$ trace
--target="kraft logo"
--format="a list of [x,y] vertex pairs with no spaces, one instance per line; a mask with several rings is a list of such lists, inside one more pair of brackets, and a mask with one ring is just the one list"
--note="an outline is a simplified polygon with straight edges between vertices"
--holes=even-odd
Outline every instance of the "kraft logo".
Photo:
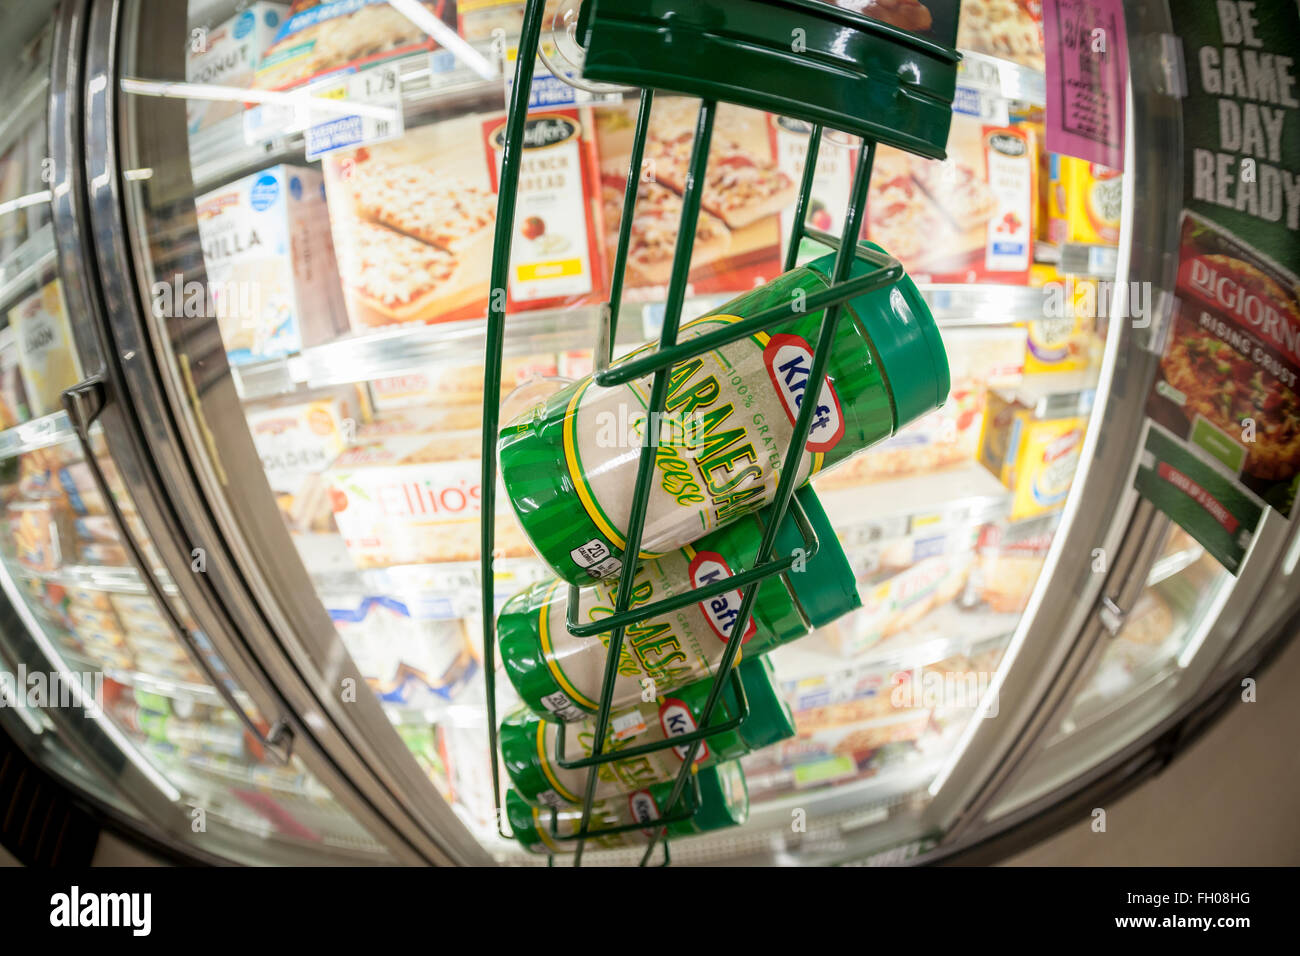
[[633,820],[642,823],[647,823],[659,819],[661,814],[653,796],[647,791],[643,790],[628,794],[628,805]]
[[[723,593],[699,602],[698,606],[712,629],[723,644],[728,641],[736,623],[742,600],[742,592],[738,589]],[[732,572],[724,558],[715,552],[700,551],[696,554],[688,568],[692,587],[697,588],[732,576]],[[756,633],[756,625],[750,616],[741,639],[743,645]]]
[[[803,402],[811,372],[813,353],[811,347],[801,337],[791,334],[773,334],[764,350],[764,361],[771,381],[791,424],[795,421]],[[810,452],[823,453],[833,449],[845,432],[845,425],[839,400],[829,380],[824,378],[813,414],[806,447]]]
[[[688,706],[680,699],[666,698],[659,710],[660,725],[665,738],[671,738],[683,736],[697,730],[697,725],[693,715]],[[695,762],[697,764],[708,758],[710,754],[707,741],[701,741]],[[672,748],[680,760],[685,761],[689,747],[684,745]]]

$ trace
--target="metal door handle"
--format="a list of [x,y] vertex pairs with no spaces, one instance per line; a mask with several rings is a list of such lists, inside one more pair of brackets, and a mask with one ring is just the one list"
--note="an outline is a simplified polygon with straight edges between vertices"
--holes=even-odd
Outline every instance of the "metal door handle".
[[62,402],[80,444],[84,459],[142,582],[166,618],[176,637],[197,667],[265,753],[286,766],[290,761],[294,737],[292,728],[284,718],[273,721],[270,731],[264,732],[238,702],[225,680],[217,674],[193,635],[184,625],[145,558],[142,548],[129,530],[90,441],[90,428],[107,406],[109,398],[102,376],[96,375],[62,391]]

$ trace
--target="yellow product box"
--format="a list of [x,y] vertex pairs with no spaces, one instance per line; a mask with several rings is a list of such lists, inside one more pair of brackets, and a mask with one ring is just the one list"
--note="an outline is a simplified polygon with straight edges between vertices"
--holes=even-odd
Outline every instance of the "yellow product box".
[[1041,416],[1039,409],[1016,394],[994,390],[989,392],[978,457],[979,461],[1014,493],[1009,518],[1015,520],[1045,513],[1063,506],[1079,462],[1087,420],[1086,414]]
[[61,392],[81,380],[81,375],[59,280],[55,279],[39,291],[24,299],[9,311],[9,324],[17,330],[18,355],[29,411],[34,418],[62,409]]
[[1091,244],[1114,245],[1118,244],[1122,198],[1122,172],[1077,158],[1053,153],[1049,159],[1048,238],[1053,243],[1073,242]]
[[1102,291],[1096,279],[1070,275],[1062,276],[1053,265],[1036,264],[1031,274],[1031,284],[1042,289],[1043,318],[1024,323],[1026,331],[1024,370],[1025,375],[1078,371],[1100,363],[1103,341],[1096,331],[1098,315],[1104,304],[1098,300]]

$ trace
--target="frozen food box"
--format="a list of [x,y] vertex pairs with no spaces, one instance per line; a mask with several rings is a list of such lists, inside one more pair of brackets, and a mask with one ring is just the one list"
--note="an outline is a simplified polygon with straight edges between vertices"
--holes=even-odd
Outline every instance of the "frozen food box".
[[[1031,389],[1028,384],[1021,390],[990,389],[987,396],[987,406],[978,455],[979,461],[1013,493],[1010,518],[1016,521],[1063,507],[1080,460],[1091,401],[1087,390],[1077,393],[1063,387],[1065,382],[1077,380],[1077,376],[1067,374],[1063,376],[1040,376]],[[1052,392],[1068,400],[1062,404],[1072,410],[1062,413],[1052,412]]]
[[828,642],[847,657],[869,649],[887,638],[904,631],[938,607],[958,597],[964,588],[974,556],[972,551],[959,550],[926,558],[900,572],[886,571],[859,582],[862,606],[821,631]]
[[[812,228],[835,235],[842,234],[844,216],[848,208],[857,158],[857,147],[844,142],[832,132],[821,140],[805,221]],[[802,120],[770,114],[768,118],[770,134],[777,169],[793,183],[800,184],[804,171],[808,142],[812,125]],[[794,223],[794,206],[792,202],[779,213],[780,253],[783,264]]]
[[[437,44],[424,28],[385,0],[294,0],[284,21],[257,66],[253,86],[263,89],[284,89],[294,87],[331,73],[358,69],[387,60],[435,49]],[[457,24],[455,0],[425,0],[419,3],[428,13],[444,22],[453,33]]]
[[1054,153],[1049,156],[1048,222],[1048,237],[1051,242],[1061,244],[1066,242],[1115,246],[1118,242],[1123,193],[1122,172],[1079,158]]
[[951,372],[951,388],[946,404],[902,428],[895,435],[817,477],[817,487],[828,489],[895,479],[951,468],[974,460],[984,413],[986,388],[1020,383],[1024,370],[1026,333],[1022,328],[991,328],[987,329],[946,329],[942,332]]
[[9,311],[9,322],[17,335],[18,358],[29,408],[32,416],[40,417],[62,409],[61,392],[80,381],[81,374],[59,280],[55,279],[37,292],[21,301]]
[[[497,201],[496,192],[505,113],[475,114],[417,128],[400,139],[328,155],[323,162],[335,244],[352,328],[360,330],[393,324],[479,318],[486,314]],[[555,307],[595,301],[601,296],[604,272],[596,195],[594,144],[589,109],[569,109],[530,113],[524,137],[506,301],[513,309]]]
[[1043,29],[1043,13],[1041,0],[962,0],[957,33],[957,46],[963,50],[968,50],[1011,61],[1041,72],[1045,71],[1045,43]]
[[[479,559],[480,477],[479,432],[443,433],[405,433],[359,442],[343,452],[324,475],[329,484],[335,520],[358,569]],[[520,556],[532,553],[500,494],[502,507],[497,516],[496,542],[499,556]]]
[[22,565],[38,571],[55,571],[75,560],[75,540],[72,528],[72,517],[64,503],[57,500],[15,501],[9,504],[6,515],[15,556]]
[[[258,1],[213,28],[191,32],[186,57],[186,81],[193,84],[206,84],[238,88],[252,88],[255,73],[265,51],[271,43],[290,8],[285,4]],[[187,131],[192,138],[218,126],[238,143],[242,138],[242,102],[191,97],[186,99]]]
[[954,114],[945,161],[924,159],[887,146],[878,148],[867,202],[867,236],[900,260],[916,282],[979,282],[1027,284],[1033,260],[1034,220],[1036,211],[1037,141],[1031,129],[1025,126],[989,126],[972,117]]
[[413,614],[406,604],[391,598],[370,596],[353,605],[329,608],[331,617],[361,675],[384,701],[409,706],[423,706],[440,701],[450,701],[467,683],[477,670],[462,619],[423,619]]
[[359,425],[348,402],[343,397],[329,397],[309,401],[255,406],[246,410],[250,432],[272,491],[278,495],[298,495],[306,479],[325,470],[343,450],[350,437],[355,437]]
[[[337,272],[320,172],[309,168],[280,165],[258,172],[196,199],[199,232],[206,265],[211,307],[215,310],[229,360],[236,364],[284,355],[328,340],[346,330],[347,324],[336,277]],[[192,290],[160,283],[154,287],[154,308],[174,311],[188,306]]]
[[981,601],[997,613],[1018,613],[1024,610],[1043,566],[1060,518],[1059,511],[1045,514],[1019,521],[994,523],[982,527],[977,545],[978,559],[972,574],[973,589]]
[[[782,213],[793,205],[798,183],[791,172],[799,163],[798,145],[806,149],[806,135],[796,128],[774,127],[767,114],[731,104],[718,105],[691,259],[689,295],[748,290],[781,273]],[[683,97],[662,97],[655,100],[642,164],[626,266],[624,292],[631,300],[662,301],[670,277],[699,101]],[[621,220],[637,112],[636,102],[599,108],[596,121],[607,256],[612,264]]]
[[10,428],[29,420],[31,416],[22,377],[17,330],[11,325],[0,330],[0,429]]

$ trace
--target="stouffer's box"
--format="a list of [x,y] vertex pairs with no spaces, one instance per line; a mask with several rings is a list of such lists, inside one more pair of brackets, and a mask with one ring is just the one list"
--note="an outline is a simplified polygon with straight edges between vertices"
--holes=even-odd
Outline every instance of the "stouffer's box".
[[1038,169],[1036,136],[1026,126],[988,126],[973,118],[958,114],[953,116],[946,161],[928,160],[883,145],[878,150],[868,195],[866,235],[901,261],[916,282],[979,282],[1028,284],[1033,263]]
[[[331,221],[350,323],[355,330],[411,322],[434,322],[483,317],[487,312],[505,113],[473,115],[419,128],[394,141],[332,154],[322,161]],[[599,301],[605,288],[600,213],[596,203],[595,157],[589,109],[557,109],[528,116],[516,204],[507,300],[511,309],[554,308]]]

